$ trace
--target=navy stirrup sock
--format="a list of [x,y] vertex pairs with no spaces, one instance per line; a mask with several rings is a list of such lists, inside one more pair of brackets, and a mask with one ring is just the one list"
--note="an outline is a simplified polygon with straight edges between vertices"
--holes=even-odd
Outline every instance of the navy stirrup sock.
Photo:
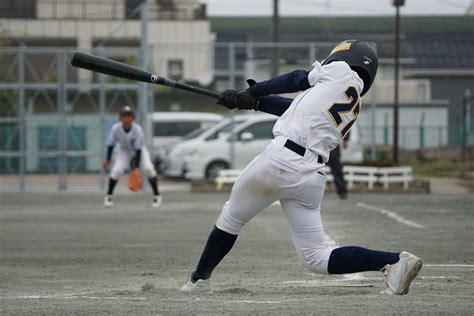
[[193,283],[200,279],[209,279],[214,269],[227,254],[232,248],[237,238],[237,235],[230,234],[214,226],[214,227],[209,236],[207,242],[197,266],[196,270],[192,273],[191,280]]
[[112,195],[115,187],[118,181],[119,180],[117,180],[110,178],[109,177],[109,181],[107,195]]
[[328,274],[340,274],[361,272],[368,271],[380,271],[386,264],[393,264],[399,261],[399,253],[395,253],[372,250],[360,247],[352,246],[342,247],[334,249],[331,253],[328,263]]

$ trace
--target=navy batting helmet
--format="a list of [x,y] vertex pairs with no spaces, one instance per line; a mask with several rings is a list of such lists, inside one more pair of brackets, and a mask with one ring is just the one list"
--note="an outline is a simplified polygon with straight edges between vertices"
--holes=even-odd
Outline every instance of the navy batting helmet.
[[337,45],[331,52],[327,58],[322,63],[322,65],[328,64],[334,61],[344,61],[350,66],[352,70],[356,71],[365,84],[361,95],[364,95],[370,88],[375,78],[378,65],[378,58],[375,50],[366,43],[367,42],[356,40],[345,40]]

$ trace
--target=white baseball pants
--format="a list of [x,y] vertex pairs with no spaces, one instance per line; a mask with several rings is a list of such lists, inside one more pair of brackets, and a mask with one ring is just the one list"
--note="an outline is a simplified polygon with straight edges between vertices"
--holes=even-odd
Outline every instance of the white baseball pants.
[[[109,175],[113,180],[118,180],[123,173],[128,169],[130,169],[130,163],[135,153],[119,149],[116,154],[113,166]],[[143,147],[141,151],[141,156],[140,167],[146,174],[150,178],[154,178],[157,174],[153,164],[151,160],[150,155],[146,147]]]
[[293,242],[299,258],[306,268],[315,273],[328,274],[327,269],[329,257],[332,250],[327,244],[320,213],[320,205],[324,192],[326,180],[326,176],[323,169],[324,165],[317,162],[318,157],[307,150],[303,157],[283,146],[287,139],[283,137],[276,137],[269,146],[246,167],[241,176],[234,185],[229,199],[225,204],[216,224],[218,228],[228,233],[237,235],[245,224],[275,201],[279,200],[289,223]]

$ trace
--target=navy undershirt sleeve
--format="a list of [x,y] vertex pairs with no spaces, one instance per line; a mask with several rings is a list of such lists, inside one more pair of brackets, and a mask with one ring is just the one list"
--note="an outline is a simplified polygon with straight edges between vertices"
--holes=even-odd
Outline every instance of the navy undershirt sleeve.
[[297,92],[306,90],[306,89],[310,88],[308,77],[309,72],[305,70],[297,70],[292,72],[281,75],[266,81],[259,82],[255,84],[255,95],[259,97],[267,96],[273,94],[280,94]]
[[111,160],[112,155],[114,146],[112,145],[108,146],[107,149],[106,160]]
[[284,115],[282,114],[288,109],[291,104],[293,100],[294,99],[277,96],[271,95],[273,96],[268,96],[260,97],[259,100],[260,102],[257,110],[278,116]]
[[139,168],[140,164],[141,156],[141,149],[140,149],[136,150],[136,151],[134,163],[134,166],[135,168]]

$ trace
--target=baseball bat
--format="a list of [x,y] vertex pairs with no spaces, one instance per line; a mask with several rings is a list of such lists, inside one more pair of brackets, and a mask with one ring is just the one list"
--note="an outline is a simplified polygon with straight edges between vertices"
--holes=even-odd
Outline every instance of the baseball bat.
[[115,61],[107,58],[92,55],[80,52],[75,52],[71,60],[71,65],[80,68],[120,78],[132,80],[161,85],[188,91],[215,98],[218,98],[219,93],[214,91],[209,90],[162,77],[158,75],[150,73],[133,66]]

